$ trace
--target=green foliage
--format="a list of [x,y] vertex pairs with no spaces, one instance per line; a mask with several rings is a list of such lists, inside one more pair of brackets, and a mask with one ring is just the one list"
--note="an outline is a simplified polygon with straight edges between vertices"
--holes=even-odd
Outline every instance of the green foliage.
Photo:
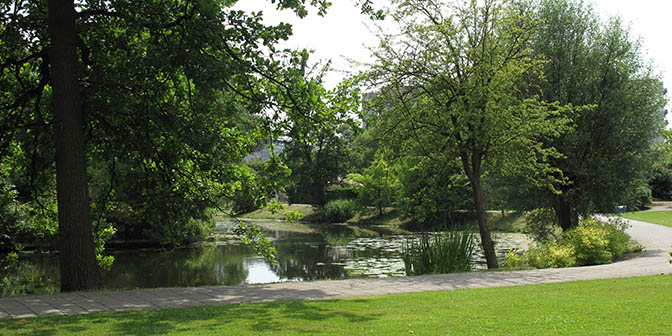
[[[8,180],[0,177],[0,249],[5,251],[12,250],[23,244],[29,244],[33,246],[43,247],[53,244],[56,238],[57,225],[55,217],[55,203],[53,199],[45,198],[40,198],[40,201],[35,203],[24,203],[18,200],[19,194],[16,189],[16,186],[9,183],[4,183]],[[0,171],[0,176],[7,171]],[[3,168],[0,164],[0,170]]]
[[577,224],[578,215],[585,216],[596,211],[611,211],[614,205],[630,202],[636,206],[646,202],[646,195],[638,189],[649,180],[652,165],[651,144],[664,126],[664,108],[666,101],[661,80],[643,56],[641,45],[618,17],[601,21],[596,10],[587,2],[575,0],[543,0],[537,2],[535,10],[537,18],[542,22],[530,46],[536,55],[545,59],[543,70],[546,80],[532,80],[531,85],[542,88],[542,100],[578,106],[590,105],[594,108],[579,110],[573,117],[573,128],[558,138],[545,140],[545,145],[555,147],[563,155],[551,161],[571,181],[560,188],[561,194],[544,192],[540,194],[532,192],[528,194],[550,207],[560,205],[558,214],[562,227],[566,229]]
[[552,242],[542,245],[540,249],[535,248],[531,248],[526,254],[530,266],[536,268],[557,268],[577,266],[576,251],[573,245]]
[[346,199],[340,199],[327,202],[320,210],[320,218],[322,222],[329,223],[342,223],[355,216],[361,208],[356,200]]
[[662,200],[672,200],[672,130],[663,130],[662,135],[664,141],[656,144],[653,146],[654,156],[654,165],[652,175],[649,181],[649,186],[651,190],[652,197]]
[[557,222],[557,218],[553,209],[542,208],[532,210],[528,213],[525,219],[525,233],[529,234],[535,240],[539,242],[544,243],[555,241],[559,239],[562,233],[562,231]]
[[438,155],[431,157],[415,156],[412,151],[403,154],[396,171],[399,177],[398,192],[396,203],[403,217],[408,218],[416,222],[428,225],[446,222],[446,217],[459,210],[474,209],[473,200],[470,196],[471,190],[468,179],[460,169],[457,158],[449,158],[445,155]]
[[649,186],[651,189],[651,193],[652,197],[658,199],[668,201],[672,200],[672,169],[665,167],[655,167],[653,173],[651,180],[649,182]]
[[[226,200],[233,200],[236,213],[260,206],[270,191],[279,191],[286,180],[286,167],[276,160],[262,174],[254,175],[241,165],[243,158],[267,140],[280,138],[290,126],[314,122],[316,126],[328,119],[321,104],[344,115],[350,108],[337,99],[345,90],[325,96],[319,83],[305,80],[309,53],[305,51],[281,50],[275,46],[291,34],[291,26],[283,23],[272,26],[263,24],[262,12],[248,13],[232,8],[236,1],[186,1],[137,2],[123,0],[115,2],[81,2],[76,7],[77,81],[80,85],[85,117],[81,125],[86,133],[87,175],[80,178],[88,180],[94,227],[110,225],[117,229],[116,237],[122,239],[147,239],[167,245],[181,245],[203,237],[213,225],[211,209],[224,208]],[[9,5],[0,5],[0,16],[6,18],[0,26],[2,71],[0,75],[0,175],[0,217],[7,219],[0,229],[0,244],[12,245],[4,239],[37,241],[36,236],[56,232],[54,151],[52,97],[48,51],[51,44],[44,4],[21,0]],[[303,17],[312,5],[323,15],[329,4],[325,1],[283,1],[276,2],[279,9],[288,9]],[[12,219],[4,196],[24,206],[30,220]],[[364,12],[377,17],[370,1],[358,3]]]
[[327,202],[326,190],[330,184],[335,184],[348,170],[350,163],[348,147],[358,129],[355,117],[360,105],[360,91],[354,87],[354,83],[347,81],[340,84],[336,89],[328,91],[321,86],[323,73],[313,78],[306,79],[305,90],[312,96],[307,98],[307,105],[287,131],[291,139],[287,144],[282,154],[284,160],[292,172],[290,177],[291,183],[287,190],[291,203],[304,203],[322,206]]
[[357,199],[356,187],[338,187],[329,187],[326,191],[328,200],[345,199]]
[[629,238],[623,231],[623,224],[618,222],[601,222],[594,219],[587,219],[582,221],[579,226],[568,231],[564,235],[564,239],[575,248],[577,265],[588,265],[608,263],[611,262],[628,251],[628,244]]
[[271,214],[281,213],[285,221],[290,222],[301,220],[303,218],[304,214],[295,209],[286,209],[284,204],[278,201],[273,200],[266,205]]
[[363,206],[374,206],[378,211],[378,215],[382,215],[383,207],[392,205],[395,199],[396,194],[399,187],[399,181],[389,162],[382,157],[378,157],[368,168],[365,168],[363,174],[352,173],[347,175],[347,180],[356,185],[355,189],[358,195],[358,202]]
[[277,252],[275,248],[271,246],[271,241],[264,236],[259,226],[251,224],[247,224],[241,221],[234,229],[234,233],[239,236],[244,244],[252,246],[255,252],[256,253],[261,256],[269,263],[273,265],[277,265]]
[[374,87],[378,88],[381,132],[388,133],[385,140],[392,149],[416,148],[416,153],[431,159],[441,156],[458,159],[464,175],[469,179],[473,204],[479,216],[479,229],[489,267],[497,267],[497,261],[487,223],[486,203],[482,180],[489,172],[523,178],[535,185],[555,192],[566,179],[549,161],[562,156],[555,148],[544,144],[544,140],[552,139],[569,130],[570,114],[574,107],[540,99],[540,90],[529,89],[528,78],[542,79],[542,57],[531,57],[529,46],[540,24],[529,7],[508,1],[459,1],[455,2],[407,0],[396,1],[392,16],[401,27],[401,34],[387,34],[383,31],[380,46],[374,53],[377,62],[368,73]]
[[259,173],[249,168],[246,165],[241,168],[241,173],[239,182],[239,187],[235,190],[228,203],[230,205],[232,214],[237,215],[253,211],[261,207],[265,195],[263,195],[264,188],[259,185]]
[[117,230],[112,226],[107,223],[103,228],[99,227],[94,232],[94,242],[96,250],[96,260],[99,267],[104,270],[109,271],[115,259],[114,256],[107,255],[107,256],[103,254],[105,250],[105,244],[113,238]]
[[471,258],[475,248],[474,237],[472,230],[457,230],[453,229],[440,233],[430,233],[424,232],[420,234],[414,239],[409,240],[406,244],[402,252],[402,258],[404,261],[407,275],[436,274],[466,272],[471,270]]
[[610,263],[629,251],[630,237],[623,232],[627,227],[627,223],[619,219],[614,219],[604,222],[590,218],[581,221],[578,226],[562,233],[561,237],[556,241],[548,241],[540,244],[540,247],[533,247],[524,253],[520,254],[515,251],[509,251],[505,257],[505,267],[513,269],[534,268],[555,268]]
[[627,193],[624,193],[622,200],[621,205],[626,205],[628,210],[629,209],[634,211],[646,209],[653,202],[652,191],[647,184],[643,182],[638,185],[633,186]]

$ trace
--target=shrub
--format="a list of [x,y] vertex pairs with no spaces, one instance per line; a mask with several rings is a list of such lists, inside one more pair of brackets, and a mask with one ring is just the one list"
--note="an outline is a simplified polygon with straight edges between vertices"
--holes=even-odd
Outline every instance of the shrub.
[[359,210],[359,206],[357,200],[345,199],[338,199],[326,203],[321,210],[321,220],[325,222],[335,223],[339,223],[344,222],[353,217],[354,217]]
[[534,247],[522,254],[518,253],[514,250],[509,251],[505,256],[504,267],[510,269],[543,268],[561,268],[574,266],[576,263],[575,251],[573,246],[554,242],[545,244],[540,247]]
[[525,269],[529,267],[529,262],[525,253],[520,253],[515,249],[511,249],[505,254],[505,258],[503,267],[507,269],[519,270],[520,269]]
[[535,248],[529,250],[528,252],[529,266],[536,268],[557,268],[570,267],[576,264],[575,250],[572,245],[556,243],[548,243],[537,249]]
[[518,269],[530,267],[535,268],[553,268],[577,266],[610,263],[628,251],[630,238],[624,232],[627,225],[622,219],[614,219],[604,222],[593,219],[581,220],[580,225],[562,234],[561,238],[554,242],[542,243],[540,247],[532,248],[521,255],[511,250],[505,257],[505,267],[512,269]]
[[588,219],[581,221],[580,225],[566,232],[563,238],[576,249],[576,253],[577,265],[590,265],[608,263],[619,257],[628,251],[628,244],[629,238],[617,224],[613,222],[601,222],[594,219]]
[[435,234],[425,233],[420,234],[417,240],[409,240],[404,248],[402,252],[402,258],[405,263],[406,275],[435,274],[465,272],[471,270],[471,257],[475,249],[474,236],[472,230],[451,230],[444,233]]

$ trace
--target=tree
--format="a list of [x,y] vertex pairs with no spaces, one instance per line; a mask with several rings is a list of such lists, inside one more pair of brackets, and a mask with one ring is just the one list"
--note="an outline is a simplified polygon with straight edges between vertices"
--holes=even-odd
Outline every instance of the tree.
[[54,118],[53,122],[56,152],[56,166],[60,243],[60,252],[61,290],[68,291],[96,287],[98,270],[95,260],[95,253],[92,232],[86,171],[84,131],[81,97],[77,74],[78,61],[76,48],[75,17],[74,4],[72,0],[59,1],[51,0],[48,4],[48,23],[51,42],[49,53],[53,90]]
[[443,155],[439,152],[434,151],[427,155],[423,155],[421,151],[401,154],[399,171],[400,189],[397,204],[402,215],[412,219],[420,224],[432,226],[450,224],[459,224],[453,221],[461,210],[474,208],[469,181],[462,169],[461,164],[455,156]]
[[541,0],[536,3],[536,14],[542,23],[531,45],[535,54],[548,60],[544,66],[545,81],[532,80],[534,87],[541,87],[544,100],[577,105],[594,105],[593,109],[585,109],[575,115],[573,129],[556,139],[549,140],[546,145],[555,147],[564,156],[552,159],[554,166],[560,168],[569,183],[562,185],[560,194],[541,193],[539,200],[546,199],[546,204],[554,208],[561,227],[566,230],[577,225],[579,215],[587,215],[594,211],[611,211],[614,205],[622,204],[631,198],[633,191],[645,185],[650,175],[650,149],[653,139],[659,134],[664,122],[664,91],[660,80],[642,58],[638,42],[634,41],[619,19],[614,18],[602,23],[592,8],[581,1],[567,0]]
[[[34,181],[53,179],[55,149],[61,249],[62,289],[68,291],[95,287],[92,227],[102,227],[112,214],[121,212],[130,216],[141,232],[153,232],[154,237],[168,237],[167,243],[180,245],[195,220],[208,220],[207,209],[218,206],[239,187],[240,161],[262,139],[273,133],[270,117],[251,131],[240,115],[254,114],[264,117],[266,111],[274,110],[281,115],[302,115],[303,103],[297,99],[303,84],[295,81],[303,53],[276,49],[275,44],[291,35],[290,25],[264,26],[260,13],[247,14],[230,8],[236,1],[82,1],[78,2],[50,0],[46,9],[41,1],[16,1],[0,3],[0,80],[3,90],[0,100],[0,148],[2,159],[28,164],[20,181],[30,181],[27,188],[18,184],[19,198],[30,198],[36,203],[54,192]],[[324,0],[299,1],[281,0],[276,2],[279,9],[289,9],[304,17],[308,6],[315,6],[321,14],[329,5]],[[368,0],[360,2],[363,10],[376,16]],[[88,178],[99,183],[87,189]]]
[[286,133],[290,137],[283,153],[284,160],[292,171],[290,178],[292,183],[288,189],[290,200],[295,203],[307,203],[322,206],[327,202],[326,189],[329,184],[335,183],[346,174],[349,160],[348,143],[349,139],[348,135],[357,129],[355,118],[359,103],[359,92],[347,81],[334,90],[327,90],[322,87],[321,79],[322,73],[315,77],[306,81],[306,88],[312,98],[310,105],[304,109],[301,116],[296,116],[288,127]]
[[498,1],[461,1],[451,6],[438,1],[395,1],[397,7],[392,15],[400,25],[402,34],[398,38],[393,35],[383,35],[380,47],[374,51],[378,63],[370,70],[370,76],[384,88],[379,91],[385,94],[391,106],[386,114],[412,137],[416,134],[429,134],[428,138],[437,143],[432,147],[459,158],[464,173],[468,177],[477,214],[480,234],[489,269],[498,266],[487,220],[482,179],[487,170],[505,171],[509,174],[526,175],[540,184],[552,185],[554,181],[553,170],[546,159],[557,154],[552,148],[542,146],[540,139],[556,136],[565,129],[566,119],[560,106],[539,101],[526,91],[525,76],[539,76],[540,61],[530,57],[529,42],[532,38],[537,25],[530,12],[522,7]]
[[656,159],[654,164],[653,173],[649,181],[649,186],[651,190],[652,197],[667,201],[672,200],[672,130],[667,129],[662,132],[662,141],[661,141],[653,146]]
[[362,206],[375,206],[380,217],[383,213],[383,207],[392,205],[396,198],[396,194],[399,186],[399,180],[389,162],[388,163],[382,155],[374,160],[370,166],[364,169],[363,174],[353,173],[347,175],[347,179],[358,184],[357,189],[358,199]]

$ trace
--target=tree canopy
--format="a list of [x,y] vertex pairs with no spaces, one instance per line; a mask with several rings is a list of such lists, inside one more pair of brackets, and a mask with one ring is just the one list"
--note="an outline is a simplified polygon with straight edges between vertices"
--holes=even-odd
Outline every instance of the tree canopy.
[[579,214],[584,216],[596,211],[611,211],[616,204],[636,205],[641,193],[646,193],[646,184],[651,174],[651,148],[654,138],[658,137],[664,125],[665,93],[660,79],[642,55],[640,44],[617,17],[602,21],[589,4],[573,0],[542,0],[536,2],[535,15],[541,23],[530,45],[535,54],[546,59],[543,69],[545,80],[535,82],[542,90],[544,100],[577,105],[594,105],[592,109],[583,109],[573,116],[572,130],[546,143],[556,148],[564,156],[552,159],[553,166],[560,168],[569,182],[562,186],[560,195],[545,193],[546,205],[555,208],[560,225],[566,229],[577,224]]
[[540,76],[542,63],[540,59],[530,56],[529,43],[533,38],[538,24],[529,9],[513,4],[490,0],[482,2],[464,1],[449,4],[438,1],[395,1],[396,7],[392,15],[399,22],[402,34],[398,35],[384,35],[379,48],[374,51],[377,61],[370,74],[389,104],[387,115],[393,124],[407,134],[406,138],[433,142],[432,149],[458,158],[464,173],[470,181],[474,202],[479,218],[479,230],[489,267],[498,267],[486,219],[485,198],[481,179],[488,170],[493,169],[519,175],[523,173],[548,186],[553,186],[553,169],[547,159],[558,154],[554,149],[543,145],[542,139],[556,137],[566,129],[565,109],[559,105],[541,101],[535,92],[530,93],[526,78]]
[[[35,212],[55,221],[56,212],[59,217],[60,249],[74,251],[63,255],[62,289],[67,290],[93,287],[92,247],[91,226],[99,230],[110,224],[125,222],[125,235],[149,237],[170,244],[180,244],[191,239],[209,220],[207,209],[217,207],[240,187],[246,171],[239,168],[241,159],[256,148],[258,140],[275,137],[277,116],[308,117],[307,86],[301,81],[307,55],[305,51],[279,50],[275,45],[292,34],[289,24],[263,25],[261,13],[247,13],[231,8],[237,1],[179,1],[137,2],[121,0],[109,1],[50,1],[44,1],[16,1],[0,3],[0,54],[2,95],[0,99],[0,149],[3,161],[17,168],[3,173],[4,183],[11,184],[22,201],[31,200]],[[330,4],[321,0],[276,0],[278,9],[288,9],[303,17],[311,6],[323,14]],[[377,16],[369,0],[358,2],[364,12]],[[52,204],[56,204],[55,182],[59,180],[57,212]],[[70,259],[82,255],[81,263]]]

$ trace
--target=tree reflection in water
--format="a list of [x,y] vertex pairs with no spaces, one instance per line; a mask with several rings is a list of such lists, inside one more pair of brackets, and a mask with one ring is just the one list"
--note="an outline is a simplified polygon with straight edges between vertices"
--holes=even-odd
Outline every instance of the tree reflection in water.
[[[401,247],[408,237],[399,235],[387,237],[357,238],[352,232],[335,230],[319,233],[296,233],[281,231],[269,233],[278,252],[277,266],[269,265],[248,247],[239,243],[225,242],[221,245],[192,248],[182,248],[170,250],[154,249],[118,250],[112,252],[116,259],[110,271],[103,274],[104,288],[114,289],[205,286],[210,285],[234,285],[248,283],[263,283],[281,281],[296,281],[361,277],[403,276],[404,265],[400,255]],[[9,270],[0,270],[0,280],[7,277],[8,281],[0,288],[3,296],[12,295],[41,294],[58,292],[59,271],[58,258],[54,255],[23,255],[20,259],[19,266]],[[503,250],[514,247],[526,249],[525,244],[530,244],[525,238],[498,237],[498,243]]]

